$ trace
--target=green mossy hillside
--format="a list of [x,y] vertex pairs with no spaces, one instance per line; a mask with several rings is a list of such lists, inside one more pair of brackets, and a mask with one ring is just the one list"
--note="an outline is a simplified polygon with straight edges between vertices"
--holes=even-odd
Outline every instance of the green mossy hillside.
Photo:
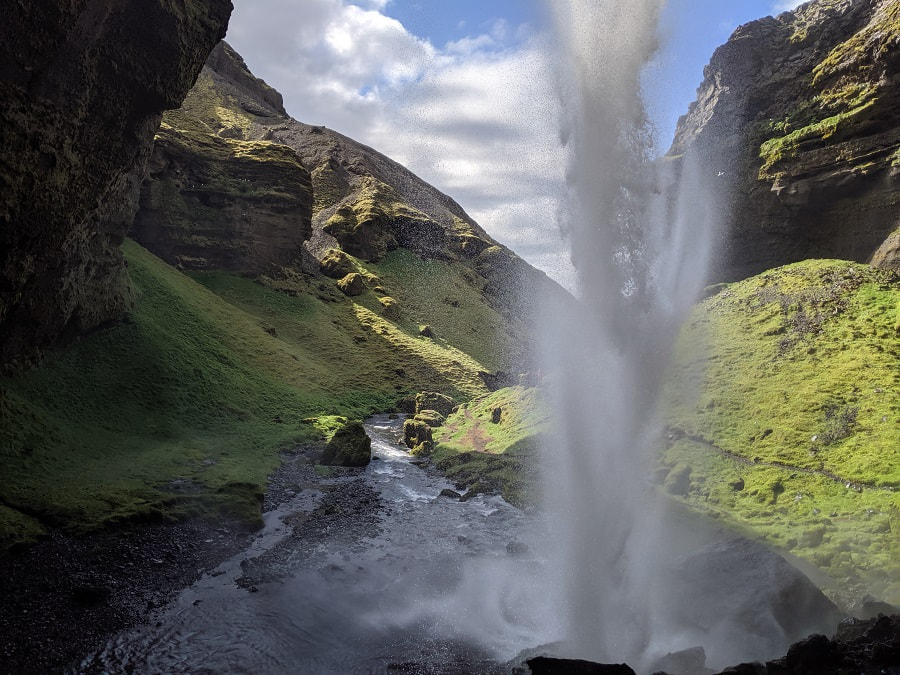
[[435,463],[450,479],[474,492],[499,492],[508,501],[521,507],[532,505],[537,501],[537,476],[539,444],[543,435],[548,432],[550,423],[549,409],[540,389],[517,386],[502,389],[464,404],[454,413],[447,418],[443,426],[434,430],[435,447],[432,458]]
[[395,312],[399,316],[398,323],[411,331],[420,324],[427,324],[438,341],[446,341],[469,354],[485,366],[486,370],[516,372],[524,369],[529,357],[527,336],[531,332],[526,316],[514,317],[500,313],[485,297],[485,281],[462,262],[423,258],[403,248],[390,252],[380,263],[367,265],[368,269],[377,276],[385,293],[393,300],[387,313]]
[[[860,594],[865,591],[898,604],[900,598],[900,440],[900,281],[894,272],[842,261],[813,260],[778,268],[723,288],[698,306],[681,332],[664,401],[670,441],[664,457],[662,475],[673,496],[824,570],[841,592]],[[673,473],[689,474],[680,484]]]
[[[329,430],[327,414],[357,418],[392,407],[398,399],[424,389],[443,391],[461,401],[487,392],[478,373],[486,366],[448,341],[421,337],[413,328],[388,321],[373,291],[351,300],[339,292],[331,279],[315,279],[287,271],[277,279],[264,277],[261,283],[223,272],[180,273],[131,241],[123,246],[137,301],[123,322],[88,337],[24,375],[0,380],[0,459],[5,471],[0,491],[0,540],[4,548],[33,539],[51,526],[82,532],[123,520],[170,520],[196,516],[258,522],[265,477],[279,464],[279,450],[304,442],[321,441]],[[441,324],[426,313],[421,319]]]

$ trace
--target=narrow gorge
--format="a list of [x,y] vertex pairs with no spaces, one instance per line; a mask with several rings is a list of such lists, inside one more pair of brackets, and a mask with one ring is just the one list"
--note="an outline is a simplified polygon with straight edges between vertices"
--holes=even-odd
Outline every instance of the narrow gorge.
[[900,1],[818,0],[740,26],[714,53],[666,154],[657,153],[644,100],[646,64],[657,58],[665,1],[549,2],[539,44],[553,52],[567,190],[558,207],[575,271],[571,292],[524,260],[456,201],[383,153],[324,125],[296,121],[276,87],[256,76],[225,37],[232,5],[220,0],[109,2],[12,3],[0,33],[0,452],[0,672],[295,672],[526,673],[530,672],[757,673],[900,673],[900,104]]

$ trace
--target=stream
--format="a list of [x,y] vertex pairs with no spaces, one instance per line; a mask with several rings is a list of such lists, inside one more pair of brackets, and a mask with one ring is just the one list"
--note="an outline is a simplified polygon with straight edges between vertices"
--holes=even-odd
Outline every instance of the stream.
[[[501,497],[480,495],[462,500],[440,494],[453,485],[409,456],[401,442],[403,420],[382,415],[367,420],[366,429],[372,440],[373,461],[364,469],[340,469],[331,476],[319,476],[309,454],[291,454],[270,483],[270,506],[264,516],[265,525],[246,550],[212,570],[142,625],[115,637],[71,673],[508,673],[523,652],[567,652],[559,641],[567,629],[552,610],[553,583],[560,581],[551,564],[555,527],[506,503]],[[671,512],[659,519],[648,555],[658,556],[660,573],[643,579],[649,591],[646,612],[652,624],[632,626],[626,616],[606,625],[600,607],[592,621],[596,631],[617,631],[643,646],[632,664],[640,672],[704,672],[736,663],[778,657],[794,641],[814,632],[832,633],[838,619],[835,608],[804,575],[768,549],[693,517]],[[685,665],[682,651],[695,660]]]
[[390,420],[385,414],[368,420],[365,427],[372,440],[373,460],[367,468],[331,478],[314,477],[313,466],[302,456],[288,460],[286,501],[264,515],[265,525],[248,549],[207,574],[144,625],[114,638],[101,650],[85,659],[76,672],[205,673],[275,673],[490,672],[525,646],[532,646],[539,629],[530,618],[537,615],[533,584],[522,584],[523,577],[539,578],[540,563],[531,556],[526,542],[532,519],[497,496],[477,496],[464,502],[438,495],[453,485],[416,465],[401,443],[403,419]]

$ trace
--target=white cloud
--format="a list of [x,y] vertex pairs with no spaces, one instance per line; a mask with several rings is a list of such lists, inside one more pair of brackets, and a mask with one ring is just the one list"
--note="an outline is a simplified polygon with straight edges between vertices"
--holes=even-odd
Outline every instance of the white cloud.
[[497,22],[486,31],[438,48],[408,32],[401,23],[380,13],[388,1],[305,0],[301,6],[293,0],[236,0],[227,40],[243,55],[252,71],[283,93],[286,110],[299,121],[331,127],[383,152],[458,201],[493,236],[561,280],[570,280],[556,224],[557,201],[563,182],[564,160],[558,137],[558,100],[552,88],[554,80],[548,49],[542,37],[523,27]]
[[778,14],[782,12],[792,10],[809,0],[778,0],[772,4],[771,10],[774,14]]

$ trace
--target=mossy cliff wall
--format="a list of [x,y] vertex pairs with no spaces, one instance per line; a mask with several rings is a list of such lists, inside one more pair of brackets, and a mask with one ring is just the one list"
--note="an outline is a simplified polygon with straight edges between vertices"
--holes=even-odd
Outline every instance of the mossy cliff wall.
[[163,111],[179,106],[211,49],[223,37],[232,8],[230,0],[125,0],[115,3],[96,0],[34,0],[5,4],[0,33],[0,261],[0,370],[15,370],[39,358],[46,349],[120,316],[128,304],[128,287],[119,246],[132,219],[145,164]]
[[[166,113],[155,143],[130,236],[169,263],[183,269],[220,269],[252,275],[270,272],[300,259],[302,243],[311,236],[312,186],[309,172],[291,148],[270,140],[271,133],[248,138],[241,127],[245,116],[280,120],[285,115],[280,94],[250,73],[241,59],[226,42],[220,42],[213,50],[183,108]],[[216,77],[234,83],[235,89],[253,94],[229,103],[215,85]]]
[[309,173],[292,150],[284,145],[263,141],[244,141],[175,129],[164,123],[157,136],[146,179],[141,188],[140,207],[131,230],[131,236],[169,263],[181,269],[220,269],[254,275],[266,272],[300,258],[301,245],[311,234],[312,191]]
[[[482,311],[499,315],[486,323],[507,334],[506,367],[516,370],[525,366],[511,355],[527,353],[527,325],[540,297],[554,297],[557,305],[572,300],[560,287],[489,236],[456,202],[379,152],[325,127],[307,125],[290,118],[283,109],[281,94],[249,72],[242,58],[224,41],[215,48],[180,109],[166,112],[141,195],[140,206],[130,236],[171,264],[187,269],[229,270],[249,275],[276,274],[279,266],[317,275],[335,260],[342,260],[340,275],[333,269],[324,273],[337,279],[353,272],[364,272],[372,292],[385,294],[389,281],[374,276],[381,265],[389,276],[399,268],[418,270],[378,304],[378,310],[412,322],[427,270],[451,270],[456,282],[438,291],[441,295],[422,302],[444,304],[459,316],[438,328],[442,338],[460,338],[460,327]],[[466,309],[464,299],[471,298],[474,304]]]
[[[714,280],[737,280],[779,265],[808,258],[839,258],[867,262],[900,223],[900,4],[894,0],[818,0],[774,18],[770,17],[740,26],[726,44],[717,49],[707,67],[696,100],[679,122],[670,156],[698,152],[704,157],[705,179],[724,198],[724,212],[730,214],[724,224]],[[897,261],[881,253],[876,263],[891,267]]]

